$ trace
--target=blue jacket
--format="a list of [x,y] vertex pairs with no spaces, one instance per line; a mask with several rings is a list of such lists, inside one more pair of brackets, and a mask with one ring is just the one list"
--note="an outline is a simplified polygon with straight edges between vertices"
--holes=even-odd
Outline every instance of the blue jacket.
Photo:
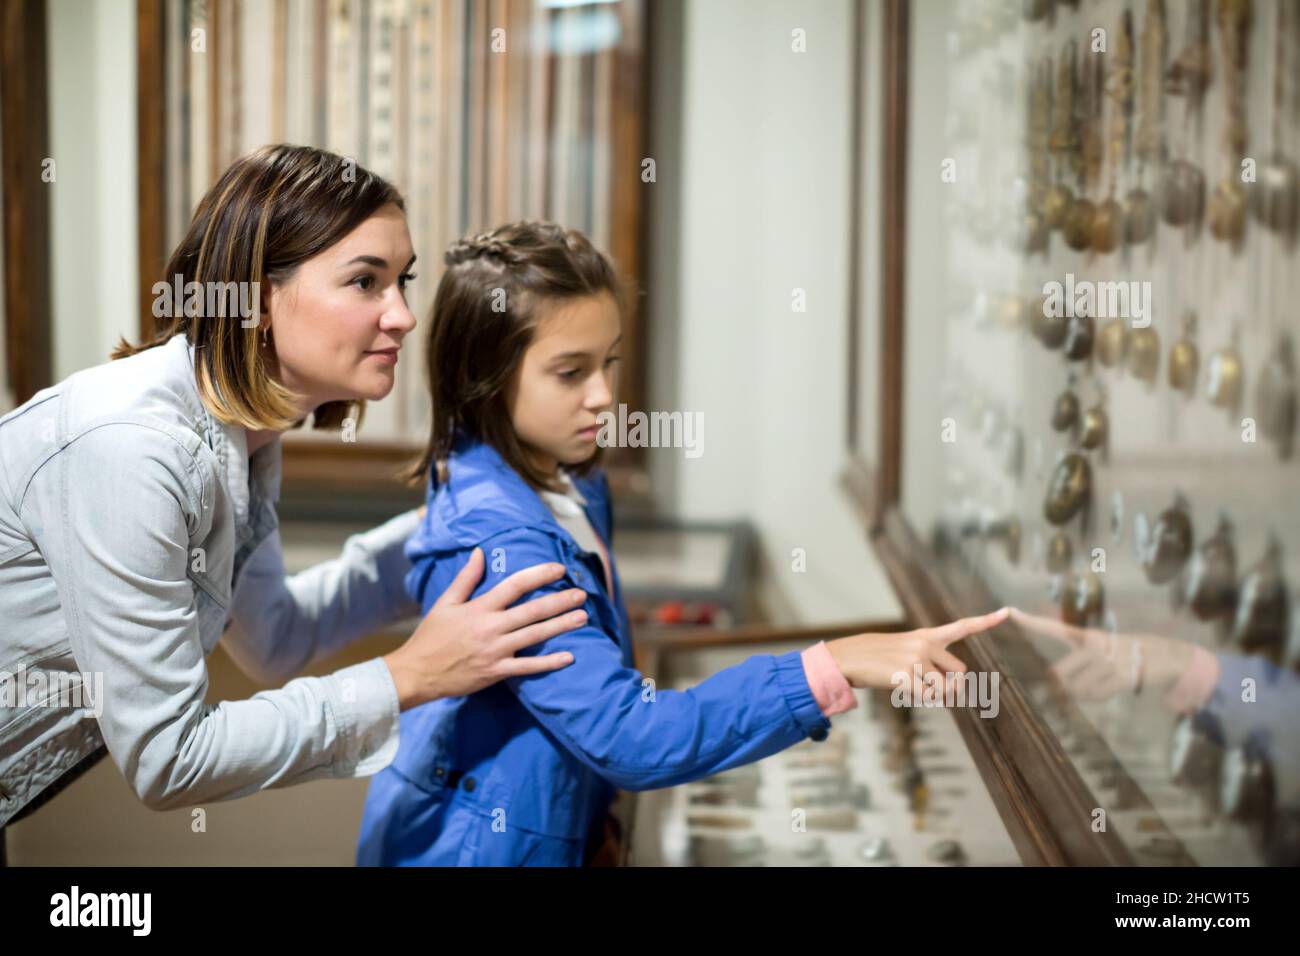
[[[631,633],[615,568],[613,596],[607,593],[599,556],[582,550],[535,493],[490,446],[462,438],[450,458],[447,483],[430,487],[427,517],[407,544],[408,589],[427,612],[478,546],[483,549],[487,570],[476,593],[483,593],[514,572],[539,563],[560,562],[569,570],[562,579],[525,597],[578,587],[587,591],[588,623],[523,653],[573,652],[574,663],[556,672],[506,680],[467,697],[434,701],[402,713],[398,752],[392,764],[373,778],[365,805],[357,856],[358,865],[582,865],[588,834],[606,813],[617,788],[639,790],[676,785],[765,757],[811,736],[823,740],[830,726],[808,687],[799,653],[755,656],[682,692],[655,688],[632,667]],[[600,473],[575,480],[593,528],[608,545],[613,525],[607,479]]]

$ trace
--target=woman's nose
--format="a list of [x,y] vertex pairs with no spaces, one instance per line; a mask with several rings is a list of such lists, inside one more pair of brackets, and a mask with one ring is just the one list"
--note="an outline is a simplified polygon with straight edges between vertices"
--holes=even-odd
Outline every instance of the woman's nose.
[[404,298],[399,293],[395,301],[386,309],[381,318],[381,328],[387,331],[400,332],[405,335],[415,328],[417,321],[407,305]]

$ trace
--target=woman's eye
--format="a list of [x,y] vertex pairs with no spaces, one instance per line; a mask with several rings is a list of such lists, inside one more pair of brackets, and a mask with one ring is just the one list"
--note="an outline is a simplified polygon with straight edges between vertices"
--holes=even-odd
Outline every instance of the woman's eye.
[[363,291],[370,291],[374,281],[374,276],[370,275],[363,275],[354,279],[352,284],[356,285]]
[[417,278],[417,274],[408,273],[404,273],[399,276],[399,286],[404,290],[409,282]]
[[622,358],[619,356],[612,356],[607,359],[605,363],[606,367],[618,362]]
[[573,380],[579,373],[579,369],[570,369],[558,373],[560,378],[567,380]]

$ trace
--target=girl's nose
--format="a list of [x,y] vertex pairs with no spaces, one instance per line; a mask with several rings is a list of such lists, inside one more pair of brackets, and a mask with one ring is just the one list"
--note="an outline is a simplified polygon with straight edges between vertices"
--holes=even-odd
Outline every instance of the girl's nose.
[[611,405],[613,400],[612,387],[610,383],[608,369],[592,377],[592,384],[588,391],[586,404],[589,409],[601,410]]

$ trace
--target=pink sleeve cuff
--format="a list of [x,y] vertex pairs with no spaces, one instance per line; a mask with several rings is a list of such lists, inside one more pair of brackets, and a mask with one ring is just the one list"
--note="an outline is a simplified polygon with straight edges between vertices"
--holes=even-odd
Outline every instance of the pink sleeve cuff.
[[802,651],[801,657],[806,678],[816,701],[824,716],[828,717],[856,708],[858,703],[850,685],[839,669],[824,641]]
[[1189,662],[1176,683],[1167,693],[1164,704],[1173,712],[1182,714],[1191,713],[1204,705],[1212,693],[1219,678],[1219,665],[1217,656],[1201,647],[1195,647]]

